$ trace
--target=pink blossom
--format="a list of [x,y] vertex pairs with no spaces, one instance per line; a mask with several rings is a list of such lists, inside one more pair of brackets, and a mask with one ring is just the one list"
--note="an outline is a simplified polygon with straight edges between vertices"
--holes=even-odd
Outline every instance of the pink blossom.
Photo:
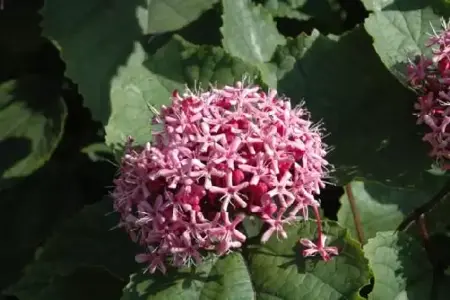
[[433,27],[433,34],[425,45],[432,48],[432,57],[419,56],[415,62],[411,61],[408,66],[408,81],[411,87],[415,89],[419,94],[414,107],[417,111],[418,124],[425,124],[428,128],[428,132],[423,136],[423,141],[429,143],[431,147],[430,156],[436,159],[439,166],[443,169],[450,169],[450,127],[447,125],[450,124],[450,30],[447,23],[442,21],[442,30],[437,33]]
[[295,220],[295,216],[290,216],[285,218],[284,215],[286,208],[282,207],[277,211],[277,216],[275,219],[270,216],[266,213],[263,217],[264,222],[269,225],[269,229],[267,229],[263,235],[262,234],[261,240],[263,243],[267,242],[275,231],[278,239],[280,236],[285,239],[286,237],[287,239],[287,234],[285,230],[284,225],[289,223]]
[[311,240],[307,239],[302,239],[301,238],[300,243],[307,248],[303,252],[304,257],[313,256],[317,254],[321,256],[324,261],[328,261],[331,259],[331,255],[338,255],[338,251],[337,247],[329,247],[325,246],[325,244],[327,237],[324,235],[320,235],[322,236],[318,239],[317,243],[313,243]]
[[[324,185],[323,179],[328,173],[325,146],[322,142],[320,126],[313,126],[306,109],[300,105],[292,109],[289,100],[278,96],[274,89],[265,94],[258,86],[246,86],[239,82],[234,87],[214,88],[208,91],[193,92],[187,89],[182,95],[176,91],[172,94],[170,106],[162,106],[151,121],[159,130],[153,134],[153,141],[141,146],[133,145],[132,137],[128,139],[112,195],[115,209],[121,216],[120,226],[126,229],[136,242],[146,247],[147,252],[138,255],[135,260],[147,264],[149,272],[165,272],[168,266],[180,266],[201,263],[206,254],[223,255],[240,247],[247,241],[242,229],[243,218],[252,215],[258,217],[267,225],[261,239],[264,243],[274,234],[279,238],[287,238],[286,226],[300,218],[308,219],[308,207],[318,208],[319,204],[315,197]],[[321,218],[315,210],[319,228]]]

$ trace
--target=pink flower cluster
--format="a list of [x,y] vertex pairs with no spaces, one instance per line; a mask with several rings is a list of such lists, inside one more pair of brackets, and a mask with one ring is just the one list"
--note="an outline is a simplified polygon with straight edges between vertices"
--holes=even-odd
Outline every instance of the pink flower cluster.
[[260,241],[265,242],[274,234],[278,237],[286,238],[285,226],[299,217],[308,218],[308,208],[312,207],[318,221],[319,233],[318,244],[304,238],[300,243],[309,248],[304,251],[305,257],[319,253],[325,260],[330,260],[330,254],[337,254],[336,247],[325,247],[325,236],[321,234],[320,217],[318,211],[319,203],[314,197],[324,185],[322,179],[327,173],[324,146],[318,126],[312,126],[306,110],[299,105],[292,110],[290,102],[277,96],[276,90],[270,90],[267,95],[258,87],[245,86],[240,81],[233,87],[227,86],[222,89],[211,88],[208,92],[194,93],[188,90],[181,96],[176,90],[172,96],[172,104],[167,107],[163,106],[153,119],[153,124],[161,130],[153,133],[153,142],[141,147],[134,147],[130,138],[120,168],[120,175],[115,181],[115,189],[112,194],[115,208],[121,215],[121,226],[126,228],[133,239],[147,248],[147,252],[136,256],[137,262],[148,263],[148,270],[152,273],[159,268],[164,274],[167,265],[178,266],[201,262],[205,254],[213,251],[219,256],[239,247],[247,240],[241,228],[243,219],[249,215],[257,216],[266,224]]
[[442,24],[443,30],[436,32],[433,27],[433,33],[426,44],[427,47],[431,47],[433,57],[429,58],[422,55],[414,62],[411,61],[408,66],[408,80],[411,87],[418,91],[419,95],[415,107],[418,112],[418,124],[425,123],[430,130],[424,135],[423,140],[429,143],[433,147],[429,155],[435,158],[442,169],[450,169],[450,127],[447,126],[450,124],[450,31],[447,24],[443,21]]

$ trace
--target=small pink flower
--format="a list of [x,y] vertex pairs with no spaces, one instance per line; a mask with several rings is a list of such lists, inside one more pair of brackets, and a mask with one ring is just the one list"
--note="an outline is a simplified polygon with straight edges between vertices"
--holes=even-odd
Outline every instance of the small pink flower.
[[321,256],[324,261],[328,261],[331,260],[331,255],[338,255],[338,251],[337,247],[326,247],[325,244],[327,238],[325,235],[321,234],[317,242],[317,244],[313,243],[311,240],[307,239],[302,239],[301,238],[300,243],[308,249],[303,250],[303,256],[307,257],[309,256],[313,256],[317,254]]
[[277,238],[281,237],[285,239],[286,237],[287,239],[287,234],[284,228],[284,225],[289,223],[295,220],[295,216],[292,216],[284,217],[284,214],[286,210],[287,209],[282,207],[277,211],[277,216],[274,220],[271,216],[267,215],[266,214],[263,218],[264,222],[270,226],[261,237],[261,242],[265,243],[265,241],[266,243],[275,231]]
[[135,260],[139,263],[147,263],[149,264],[147,268],[147,269],[150,273],[154,273],[158,268],[164,275],[166,273],[167,269],[165,265],[164,256],[158,253],[156,252],[158,251],[152,251],[154,252],[140,254],[136,255]]
[[230,222],[228,212],[222,212],[221,216],[224,224],[219,227],[214,228],[209,231],[210,234],[213,239],[217,239],[219,241],[219,245],[217,249],[217,254],[222,255],[229,251],[232,248],[239,248],[246,239],[246,237],[243,233],[236,229],[237,225],[241,223],[246,216],[242,214],[237,215],[233,222]]

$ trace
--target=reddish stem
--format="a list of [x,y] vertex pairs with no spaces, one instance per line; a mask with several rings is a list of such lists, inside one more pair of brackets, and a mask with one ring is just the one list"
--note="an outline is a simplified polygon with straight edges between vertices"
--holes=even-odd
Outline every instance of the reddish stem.
[[356,201],[352,190],[351,184],[347,184],[346,186],[345,184],[345,189],[352,213],[355,226],[360,244],[363,245],[364,241],[364,236],[360,215],[356,205]]
[[313,211],[315,215],[317,224],[318,234],[318,244],[320,244],[322,240],[322,226],[321,221],[320,214],[318,206],[313,206]]

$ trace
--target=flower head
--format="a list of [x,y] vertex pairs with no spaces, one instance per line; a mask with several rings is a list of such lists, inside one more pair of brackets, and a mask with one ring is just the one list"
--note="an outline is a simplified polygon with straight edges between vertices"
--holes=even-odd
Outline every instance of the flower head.
[[152,142],[142,146],[133,146],[132,138],[128,142],[113,193],[115,211],[120,212],[123,225],[148,252],[137,255],[137,261],[148,263],[150,273],[158,269],[165,272],[167,264],[179,266],[191,263],[200,263],[206,253],[213,251],[219,256],[242,246],[247,238],[240,227],[246,215],[258,216],[268,227],[262,235],[262,242],[266,241],[274,234],[278,237],[286,238],[285,226],[300,216],[307,218],[308,207],[318,208],[319,202],[313,198],[324,186],[322,179],[327,173],[327,162],[324,158],[326,153],[319,126],[312,126],[308,112],[300,105],[292,109],[289,100],[278,96],[274,89],[265,94],[258,86],[246,86],[239,82],[234,87],[226,86],[222,89],[213,88],[205,92],[193,92],[187,89],[183,94],[173,93],[171,106],[163,106],[153,119],[153,124],[160,125],[160,131],[154,133]]
[[432,48],[432,57],[419,56],[415,61],[410,61],[408,68],[408,81],[411,87],[417,90],[419,94],[417,101],[414,106],[417,111],[418,124],[425,124],[428,128],[428,132],[424,135],[423,140],[429,143],[432,148],[429,155],[437,160],[439,166],[443,169],[448,169],[450,166],[450,127],[448,126],[450,123],[450,27],[443,20],[442,25],[442,30],[437,32],[433,27],[433,33],[425,45]]

